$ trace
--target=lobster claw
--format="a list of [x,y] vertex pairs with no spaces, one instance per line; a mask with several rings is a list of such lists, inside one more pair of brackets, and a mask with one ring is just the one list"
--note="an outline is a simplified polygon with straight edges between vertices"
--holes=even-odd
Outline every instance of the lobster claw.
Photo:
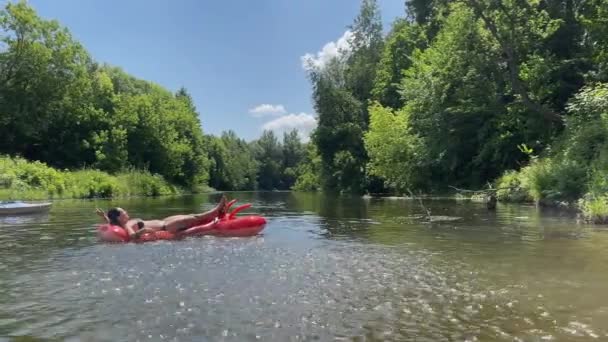
[[220,219],[225,217],[232,205],[237,202],[237,199],[234,199],[229,202],[228,202],[223,210],[218,216]]
[[230,220],[234,219],[237,213],[243,210],[250,208],[252,205],[251,203],[247,203],[236,208],[229,214],[228,219],[229,220]]

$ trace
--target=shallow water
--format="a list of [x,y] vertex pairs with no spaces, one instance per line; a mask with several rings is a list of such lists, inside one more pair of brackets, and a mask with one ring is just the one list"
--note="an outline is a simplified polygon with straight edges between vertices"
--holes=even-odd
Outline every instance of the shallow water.
[[300,341],[314,340],[385,341],[608,341],[608,229],[580,224],[570,214],[537,210],[533,207],[499,205],[496,212],[488,212],[482,204],[462,201],[424,201],[434,216],[461,217],[455,221],[423,222],[420,202],[400,199],[368,199],[278,192],[227,194],[254,205],[251,211],[268,217],[268,225],[261,236],[250,238],[196,238],[175,242],[158,242],[139,245],[113,245],[99,243],[95,236],[95,207],[122,206],[134,216],[148,218],[211,209],[218,195],[111,201],[58,201],[45,216],[0,217],[0,330],[0,341],[33,341],[51,339],[74,341],[245,341],[249,340]]

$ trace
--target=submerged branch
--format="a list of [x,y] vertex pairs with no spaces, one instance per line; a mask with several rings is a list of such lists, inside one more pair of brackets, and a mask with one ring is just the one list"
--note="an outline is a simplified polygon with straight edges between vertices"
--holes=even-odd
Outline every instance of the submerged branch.
[[[431,214],[431,210],[427,209],[422,202],[421,198],[422,197],[418,196],[418,199],[421,206],[426,213],[427,217],[427,218],[430,222],[432,218]],[[408,191],[412,197],[412,198],[416,198],[410,189],[408,189]]]
[[462,189],[452,186],[448,186],[460,192],[477,193],[485,193],[496,192],[500,190],[504,190],[513,189],[516,187],[504,187],[492,189],[493,188],[481,190],[474,190]]

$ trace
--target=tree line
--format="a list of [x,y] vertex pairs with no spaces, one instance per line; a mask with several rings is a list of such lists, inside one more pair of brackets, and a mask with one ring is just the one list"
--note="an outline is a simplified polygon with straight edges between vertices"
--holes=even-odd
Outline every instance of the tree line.
[[173,93],[158,85],[130,76],[117,67],[96,63],[83,47],[59,23],[42,19],[23,1],[7,4],[0,14],[0,153],[44,161],[57,168],[95,168],[112,173],[131,168],[149,170],[176,184],[193,188],[205,184],[221,190],[279,189],[318,190],[351,193],[403,193],[412,190],[444,192],[448,187],[477,188],[493,183],[517,190],[499,194],[504,198],[526,198],[538,201],[584,199],[587,206],[603,204],[608,214],[608,179],[604,171],[608,166],[608,24],[608,2],[601,0],[406,0],[402,17],[394,21],[385,35],[377,0],[362,0],[360,11],[349,28],[348,46],[326,64],[310,63],[308,71],[318,123],[308,144],[303,144],[295,131],[279,137],[267,130],[254,142],[246,142],[230,130],[218,136],[205,135],[192,99],[185,88]]
[[450,185],[465,188],[481,188],[492,182],[506,182],[502,177],[533,166],[543,170],[511,182],[512,186],[525,189],[527,196],[537,200],[544,198],[569,199],[580,197],[590,188],[589,180],[597,176],[596,185],[607,179],[592,172],[608,165],[600,162],[605,156],[608,103],[605,90],[608,79],[608,2],[601,0],[410,0],[404,1],[404,15],[393,22],[387,35],[383,34],[380,12],[376,0],[362,0],[360,12],[349,28],[351,32],[349,46],[329,62],[322,65],[310,64],[309,75],[319,125],[311,137],[321,161],[313,171],[324,190],[353,193],[380,192],[406,193],[410,190],[445,192]]
[[136,78],[113,66],[97,63],[67,29],[54,20],[44,20],[24,1],[8,2],[0,14],[1,41],[0,54],[0,153],[42,162],[59,169],[90,168],[115,173],[130,169],[146,170],[162,176],[171,183],[192,189],[208,184],[220,190],[290,189],[298,176],[297,168],[304,155],[304,147],[296,131],[286,133],[281,142],[272,131],[265,131],[258,140],[248,143],[229,131],[218,137],[204,134],[197,110],[189,93],[183,88],[174,93],[156,84]]
[[230,190],[250,190],[254,189],[267,190],[287,190],[293,187],[298,176],[300,164],[304,160],[305,146],[302,142],[296,130],[283,134],[282,143],[273,131],[265,130],[260,138],[249,143],[240,138],[232,131],[223,132],[220,137],[207,136],[207,144],[211,161],[209,185],[215,189]]

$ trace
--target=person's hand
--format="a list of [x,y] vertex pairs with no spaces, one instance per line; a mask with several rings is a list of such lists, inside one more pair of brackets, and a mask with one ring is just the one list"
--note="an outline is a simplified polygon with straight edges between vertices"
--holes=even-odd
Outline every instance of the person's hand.
[[103,218],[105,221],[109,223],[109,219],[106,214],[102,209],[96,208],[96,214]]
[[154,229],[148,228],[144,228],[139,230],[134,234],[135,239],[136,238],[138,238],[142,235],[149,233],[154,233],[155,231]]

